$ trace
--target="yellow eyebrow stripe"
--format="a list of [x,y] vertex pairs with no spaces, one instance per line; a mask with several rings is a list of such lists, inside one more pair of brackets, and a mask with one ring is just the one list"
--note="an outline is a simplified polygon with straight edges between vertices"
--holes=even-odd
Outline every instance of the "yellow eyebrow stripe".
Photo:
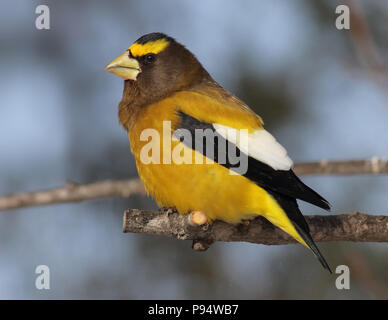
[[169,44],[169,42],[165,39],[158,39],[160,40],[152,41],[148,42],[144,44],[135,43],[128,48],[131,52],[132,56],[137,57],[145,55],[150,53],[157,54],[166,48]]

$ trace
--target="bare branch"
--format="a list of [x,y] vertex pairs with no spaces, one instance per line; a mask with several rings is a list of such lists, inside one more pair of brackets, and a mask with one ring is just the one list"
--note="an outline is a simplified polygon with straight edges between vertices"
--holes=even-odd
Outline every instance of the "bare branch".
[[131,179],[129,180],[116,181],[110,180],[82,185],[71,183],[67,183],[64,187],[36,192],[22,193],[0,197],[0,210],[6,210],[20,208],[30,206],[34,206],[51,204],[73,202],[77,202],[94,199],[112,197],[128,197],[134,194],[145,194],[144,188],[139,179]]
[[355,51],[362,63],[373,72],[378,73],[385,73],[387,70],[372,34],[365,13],[362,3],[357,1],[349,0],[344,1],[350,8],[350,16],[351,26],[350,30],[349,35],[353,43]]
[[[361,64],[371,77],[371,78],[382,91],[386,99],[388,98],[387,92],[386,90],[388,77],[388,68],[387,61],[383,59],[381,54],[372,34],[364,8],[365,6],[361,1],[347,0],[343,2],[350,7],[350,15],[351,27],[348,33],[356,54]],[[384,13],[384,12],[376,2],[376,8],[379,9],[379,12]]]
[[[0,196],[0,210],[7,210],[32,206],[71,202],[76,202],[93,199],[115,197],[128,197],[134,194],[145,194],[144,189],[139,179],[129,179],[125,180],[110,180],[87,184],[79,184],[69,183],[64,187],[53,189],[34,192],[22,193],[18,193],[4,196]],[[308,162],[295,164],[294,170],[297,175],[341,175],[364,174],[388,174],[388,159],[383,159],[376,157],[368,160],[330,161],[323,160],[319,162]]]
[[[129,232],[168,236],[183,240],[194,240],[193,249],[202,251],[207,249],[214,241],[241,242],[247,242],[271,245],[276,245],[293,243],[297,242],[284,232],[274,226],[265,219],[261,217],[257,217],[248,224],[231,225],[221,221],[216,221],[212,224],[208,224],[201,226],[194,226],[189,220],[189,215],[184,216],[180,215],[173,209],[169,208],[158,211],[152,211],[133,209],[129,209],[125,211],[123,221],[123,232]],[[305,216],[310,228],[313,239],[318,242],[337,241],[376,242],[388,242],[388,216],[382,216],[363,214],[356,212],[336,215],[318,216]]]
[[388,174],[388,159],[383,159],[378,157],[374,157],[367,160],[358,160],[336,161],[332,161],[322,160],[318,162],[309,162],[299,163],[295,164],[294,169],[295,173],[300,176],[309,175],[346,175],[369,174]]

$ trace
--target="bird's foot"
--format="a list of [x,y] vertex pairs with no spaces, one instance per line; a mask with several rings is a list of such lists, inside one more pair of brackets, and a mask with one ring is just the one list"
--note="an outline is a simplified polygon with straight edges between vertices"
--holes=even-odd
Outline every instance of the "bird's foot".
[[[189,225],[196,227],[200,227],[203,231],[207,231],[211,222],[211,221],[207,216],[204,211],[200,211],[199,210],[195,211],[191,211],[188,216],[188,221]],[[196,251],[206,251],[211,245],[214,241],[215,240],[207,239],[196,239],[194,240],[193,241],[192,248]]]
[[200,211],[191,211],[188,218],[190,224],[194,225],[195,226],[201,226],[207,223],[208,222],[208,218],[205,213],[206,212]]

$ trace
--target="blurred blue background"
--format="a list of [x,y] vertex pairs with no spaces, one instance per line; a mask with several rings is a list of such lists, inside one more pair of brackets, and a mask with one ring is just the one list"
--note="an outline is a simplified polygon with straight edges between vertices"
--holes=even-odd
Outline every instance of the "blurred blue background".
[[[357,4],[367,22],[374,54],[364,52],[351,32],[334,28],[336,1],[188,1],[48,1],[3,0],[0,15],[0,194],[38,190],[61,186],[67,181],[82,183],[137,176],[126,133],[118,124],[117,107],[122,95],[123,81],[103,71],[104,66],[143,34],[156,31],[165,32],[187,46],[220,84],[246,102],[265,119],[266,126],[288,150],[295,162],[325,159],[360,159],[375,156],[388,157],[387,32],[388,1],[346,2]],[[351,290],[336,290],[334,276],[327,275],[309,251],[299,245],[267,246],[244,243],[217,243],[204,253],[191,251],[191,243],[163,237],[121,233],[122,215],[125,208],[156,208],[154,201],[141,195],[125,199],[109,199],[0,212],[0,299],[92,299],[178,299],[193,298],[246,299],[270,298],[319,299],[383,298],[388,296],[388,263],[387,246],[383,244],[337,243],[319,244],[324,254],[334,269],[339,264],[349,265],[351,272]],[[387,214],[388,180],[386,176],[356,176],[348,177],[319,176],[302,178],[332,203],[334,213],[357,211],[378,214]],[[51,15],[51,30],[35,29],[35,7],[40,4],[48,4]],[[35,289],[35,267],[42,264],[49,265],[51,273],[51,290]],[[326,214],[315,207],[300,204],[305,214]]]

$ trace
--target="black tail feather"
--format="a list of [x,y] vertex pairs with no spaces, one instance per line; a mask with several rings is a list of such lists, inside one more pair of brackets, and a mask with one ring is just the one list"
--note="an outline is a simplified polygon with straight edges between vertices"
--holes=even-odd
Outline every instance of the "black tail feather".
[[301,196],[297,198],[299,199],[308,202],[321,208],[325,210],[330,211],[330,203],[315,191],[306,185],[292,172],[294,178],[298,185],[298,187],[301,191],[300,194]]
[[297,224],[293,222],[293,224],[296,230],[312,251],[323,267],[329,271],[332,275],[332,271],[330,267],[313,240],[310,234],[303,231]]
[[328,270],[331,274],[332,272],[328,264],[311,237],[309,227],[304,217],[299,209],[296,199],[273,192],[268,191],[275,199],[285,212],[291,221],[295,228],[298,233],[312,251],[324,268]]

